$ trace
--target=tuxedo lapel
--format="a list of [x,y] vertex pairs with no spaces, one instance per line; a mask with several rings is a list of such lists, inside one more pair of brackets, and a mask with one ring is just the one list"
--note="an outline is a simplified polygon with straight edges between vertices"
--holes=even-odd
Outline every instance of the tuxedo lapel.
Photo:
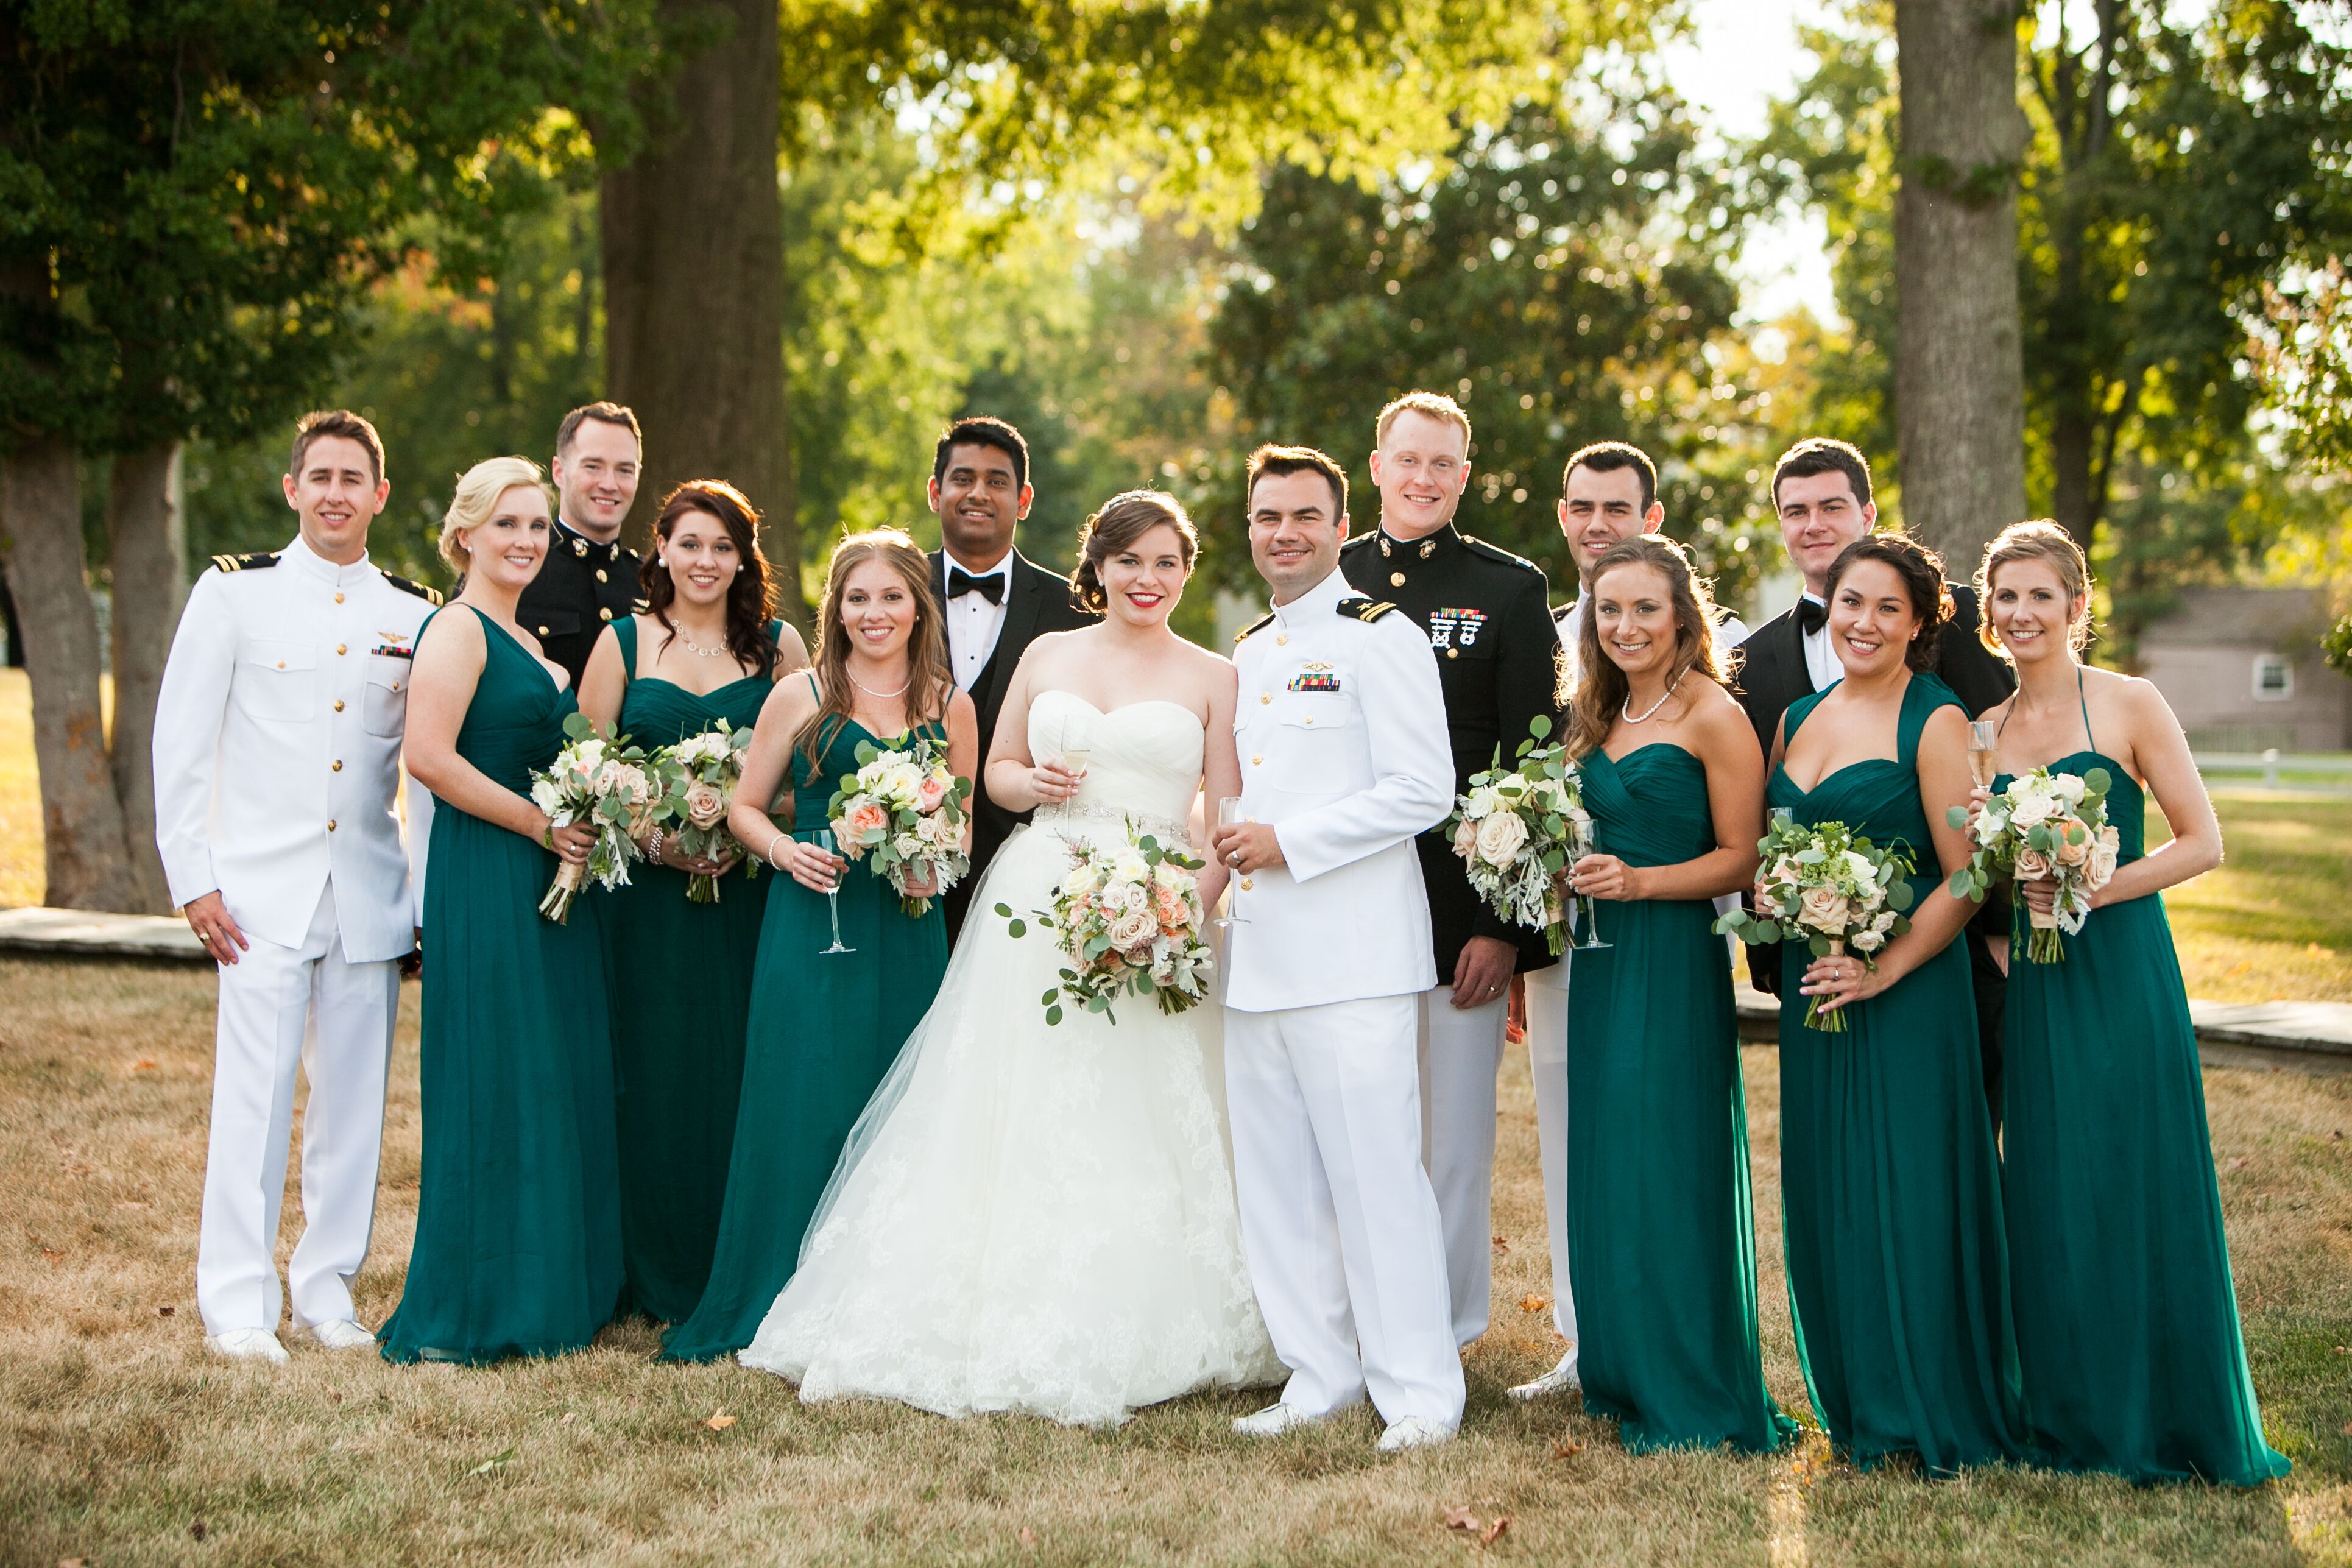
[[944,550],[929,552],[930,589],[935,602],[943,615],[948,605],[946,555]]
[[1011,674],[1034,635],[1045,603],[1039,579],[1044,574],[1015,550],[1013,554],[1004,620],[982,677],[986,691],[974,693],[982,721],[992,729],[994,716],[999,712]]

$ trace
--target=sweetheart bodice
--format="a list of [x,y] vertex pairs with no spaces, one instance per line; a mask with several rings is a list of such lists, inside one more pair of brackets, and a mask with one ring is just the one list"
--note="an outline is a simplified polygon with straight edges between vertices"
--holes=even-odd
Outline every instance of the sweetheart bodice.
[[1029,739],[1032,757],[1045,761],[1085,741],[1088,753],[1085,779],[1073,803],[1074,808],[1124,812],[1180,823],[1187,819],[1201,780],[1205,741],[1202,721],[1181,703],[1156,699],[1121,705],[1106,713],[1073,692],[1056,689],[1039,693],[1029,708]]

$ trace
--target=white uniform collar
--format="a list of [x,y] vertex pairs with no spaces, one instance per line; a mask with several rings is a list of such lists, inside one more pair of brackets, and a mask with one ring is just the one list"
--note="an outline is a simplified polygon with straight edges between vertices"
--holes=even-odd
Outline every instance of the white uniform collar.
[[357,562],[345,565],[331,562],[320,555],[299,535],[278,556],[282,563],[294,566],[335,586],[342,587],[377,574],[365,552]]
[[1285,605],[1270,605],[1271,613],[1286,630],[1307,620],[1327,620],[1333,616],[1339,602],[1354,591],[1336,562],[1327,577],[1296,599]]

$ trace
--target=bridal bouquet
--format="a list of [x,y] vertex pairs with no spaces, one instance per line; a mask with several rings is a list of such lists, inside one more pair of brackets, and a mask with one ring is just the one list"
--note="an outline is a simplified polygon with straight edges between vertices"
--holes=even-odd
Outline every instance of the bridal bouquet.
[[[918,918],[928,910],[932,898],[948,891],[970,867],[961,841],[972,782],[951,773],[942,747],[928,739],[888,751],[861,741],[854,752],[859,769],[843,777],[827,813],[838,852],[849,861],[870,858],[872,872],[886,879],[899,897],[903,912]],[[921,896],[908,894],[918,867],[928,868],[932,889]]]
[[[1756,911],[1735,910],[1717,919],[1715,928],[1754,946],[1803,938],[1815,958],[1842,954],[1850,949],[1874,970],[1874,954],[1910,928],[1906,911],[1914,900],[1906,879],[1914,868],[1910,854],[1899,847],[1880,847],[1834,821],[1810,827],[1778,819],[1759,846],[1762,859],[1755,887]],[[1847,1027],[1843,1012],[1822,1014],[1821,997],[1810,1001],[1803,1024],[1822,1032],[1843,1032]]]
[[1454,851],[1466,863],[1471,885],[1503,919],[1545,932],[1552,954],[1563,950],[1563,911],[1559,879],[1574,839],[1590,832],[1590,818],[1583,809],[1573,771],[1560,744],[1538,745],[1550,731],[1550,720],[1539,714],[1531,721],[1529,739],[1519,743],[1515,768],[1502,768],[1498,744],[1493,768],[1474,776],[1448,822]]
[[[711,730],[685,739],[657,752],[651,761],[662,792],[656,821],[677,823],[675,839],[681,851],[698,858],[718,858],[742,852],[726,826],[752,731],[749,729],[730,731],[721,722]],[[717,877],[698,872],[689,878],[686,895],[692,903],[715,903],[720,899]],[[746,861],[746,879],[757,878],[758,861]]]
[[2082,774],[2053,773],[2045,767],[2020,776],[1986,801],[1971,826],[1968,809],[1955,806],[1947,813],[1950,826],[1968,830],[1975,848],[1968,864],[1953,874],[1948,889],[1954,896],[1982,900],[1994,879],[2006,875],[2020,883],[2047,879],[2056,884],[2055,905],[2046,913],[2025,903],[2032,932],[2024,946],[2027,961],[2047,964],[2063,960],[2063,932],[2073,935],[2081,931],[2090,908],[2089,898],[2111,879],[2118,860],[2118,832],[2107,823],[2105,799],[2112,782],[2105,769],[2094,767]]
[[567,922],[572,901],[589,878],[606,889],[628,884],[627,861],[639,854],[635,838],[650,827],[662,796],[642,750],[622,739],[610,743],[597,737],[591,721],[575,711],[565,718],[563,730],[570,742],[545,771],[534,771],[529,795],[555,827],[590,824],[597,832],[585,865],[564,861],[538,909],[542,915],[560,923]]
[[[1130,820],[1125,845],[1108,847],[1076,839],[1068,844],[1073,862],[1048,910],[1032,911],[1038,926],[1055,932],[1071,966],[1060,969],[1061,984],[1043,994],[1047,1024],[1057,1026],[1064,1016],[1063,998],[1115,1024],[1112,1004],[1122,992],[1153,995],[1163,1014],[1173,1016],[1202,1001],[1213,963],[1212,950],[1201,935],[1204,914],[1195,875],[1204,863],[1138,831]],[[1000,901],[994,910],[1009,921],[1008,933],[1017,939],[1025,933],[1028,924]]]

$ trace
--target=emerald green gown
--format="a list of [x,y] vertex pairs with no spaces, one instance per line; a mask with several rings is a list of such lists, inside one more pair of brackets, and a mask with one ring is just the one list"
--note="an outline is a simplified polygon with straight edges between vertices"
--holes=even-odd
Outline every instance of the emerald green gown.
[[[1797,1430],[1764,1390],[1758,1329],[1757,1277],[1744,1100],[1731,979],[1710,900],[1598,901],[1597,928],[1609,949],[1571,949],[1568,1047],[1570,1278],[1601,1284],[1579,1295],[1579,1368],[1587,1412],[1615,1417],[1629,1451],[1728,1446],[1750,1454],[1776,1450]],[[1655,742],[1614,761],[1597,750],[1579,763],[1583,803],[1594,819],[1597,848],[1637,868],[1680,864],[1716,848],[1705,764],[1681,746]]]
[[[612,1040],[597,900],[576,900],[568,925],[547,921],[537,910],[560,864],[552,853],[520,835],[436,800],[428,847],[420,1052],[421,1171],[416,1228],[402,1301],[378,1335],[386,1360],[484,1363],[512,1356],[551,1354],[585,1347],[615,1313],[623,1281],[614,1110]],[[485,616],[486,661],[456,742],[457,752],[499,786],[526,795],[533,769],[547,766],[565,744],[562,723],[577,705],[540,660]]]
[[[749,876],[753,861],[720,879],[719,902],[698,905],[686,897],[689,872],[655,863],[633,866],[630,883],[604,895],[612,960],[623,1236],[631,1307],[662,1321],[683,1321],[700,1300],[715,1244],[735,1130],[751,978],[769,888]],[[613,623],[628,682],[615,729],[649,752],[723,723],[731,730],[751,728],[772,688],[768,674],[752,674],[700,696],[659,677],[636,678],[638,626],[633,616]]]
[[[2152,895],[2092,910],[2081,933],[2065,936],[2063,962],[2037,965],[2012,952],[2004,1030],[2005,1186],[2017,1331],[2030,1435],[2048,1463],[2065,1468],[2112,1472],[2142,1483],[2195,1479],[2249,1487],[2287,1474],[2290,1463],[2266,1445],[2242,1343],[2210,1143],[2198,1049],[2162,899]],[[2121,863],[2145,853],[2145,796],[2125,767],[2097,751],[2084,710],[2085,749],[2049,763],[2053,773],[2108,772],[2107,817],[2118,832]]]
[[[1915,1454],[1931,1475],[2018,1457],[2017,1374],[1999,1170],[1981,1076],[1969,959],[1958,938],[1879,996],[1843,1008],[1848,1030],[1827,1035],[1804,1026],[1803,973],[1811,958],[1801,942],[1784,943],[1780,1030],[1783,1205],[1788,1274],[1800,1355],[1812,1402],[1838,1452],[1865,1468],[1895,1455]],[[1768,785],[1768,804],[1790,809],[1802,826],[1838,820],[1879,846],[1905,845],[1918,867],[1910,882],[1916,910],[1943,880],[1915,773],[1918,738],[1932,711],[1958,699],[1933,676],[1913,674],[1901,704],[1895,760],[1868,759],[1832,772],[1806,792],[1777,767]],[[1793,703],[1783,721],[1789,742],[1824,693]]]
[[[908,1035],[926,1014],[945,973],[949,948],[940,900],[919,918],[907,917],[888,884],[861,860],[844,867],[838,882],[839,935],[853,952],[827,954],[834,934],[825,898],[780,872],[769,883],[766,914],[753,974],[738,1127],[709,1279],[693,1316],[664,1335],[663,1359],[699,1362],[729,1355],[748,1345],[797,1266],[801,1240],[853,1127]],[[851,721],[831,741],[814,771],[797,743],[791,755],[795,832],[824,826],[839,778],[856,770],[855,749],[861,740],[891,745]],[[932,723],[916,733],[944,745],[944,729]]]

